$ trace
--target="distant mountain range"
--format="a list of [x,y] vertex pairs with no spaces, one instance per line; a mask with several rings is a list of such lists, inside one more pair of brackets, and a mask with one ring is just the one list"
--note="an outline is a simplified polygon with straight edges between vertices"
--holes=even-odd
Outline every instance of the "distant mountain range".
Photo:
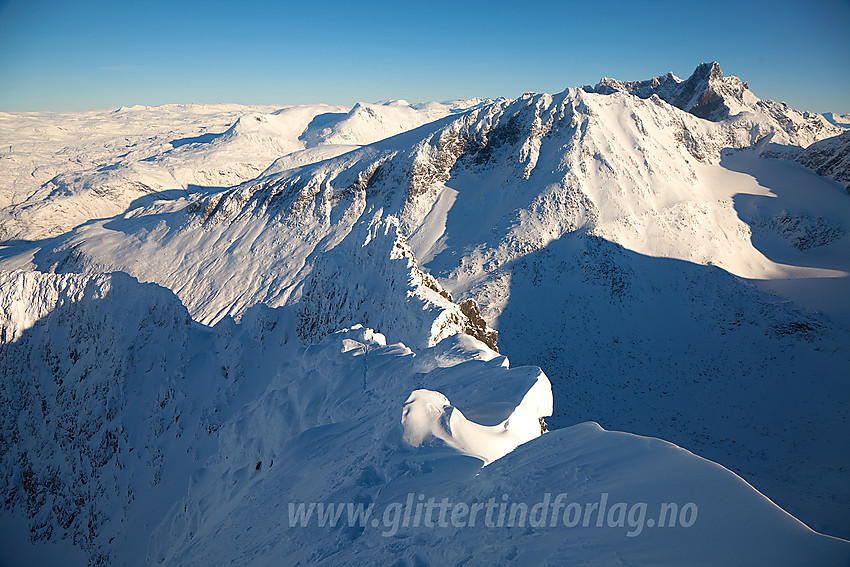
[[[746,83],[707,62],[684,81],[670,74],[637,83],[603,78],[597,85],[508,99],[416,104],[399,101],[341,107],[166,106],[69,115],[1,114],[0,167],[0,348],[4,511],[9,543],[28,537],[36,544],[3,558],[14,564],[59,555],[82,564],[280,564],[391,563],[402,555],[409,564],[471,564],[516,561],[677,564],[686,556],[701,564],[840,564],[850,559],[850,542],[850,534],[850,383],[850,236],[850,138],[841,117],[804,112],[755,96]],[[405,529],[387,538],[371,528],[287,528],[288,502],[359,502],[384,508],[414,492],[469,503],[508,496],[534,504],[547,491],[590,501],[604,493],[633,502],[695,502],[700,518],[691,528],[645,531],[634,539],[615,529]]]

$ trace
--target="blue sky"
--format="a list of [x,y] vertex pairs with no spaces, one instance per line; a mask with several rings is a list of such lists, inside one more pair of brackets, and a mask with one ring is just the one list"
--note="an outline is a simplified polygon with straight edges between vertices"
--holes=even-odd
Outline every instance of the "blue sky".
[[601,76],[642,80],[669,71],[686,78],[699,62],[717,60],[725,73],[742,77],[759,97],[785,101],[798,109],[850,113],[850,0],[667,2],[562,1],[420,2],[321,1],[304,2],[147,0],[143,1],[0,0],[0,110],[80,110],[124,105],[199,102],[236,102],[250,104],[292,104],[322,102],[340,104],[398,98],[419,101],[474,97],[515,97],[527,91],[558,92],[568,87],[596,83]]

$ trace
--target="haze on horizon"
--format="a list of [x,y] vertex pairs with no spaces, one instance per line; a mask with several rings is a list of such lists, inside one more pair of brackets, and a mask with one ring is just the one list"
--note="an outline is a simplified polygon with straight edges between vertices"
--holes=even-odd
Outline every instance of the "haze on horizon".
[[733,2],[726,0],[699,7],[666,1],[652,7],[628,2],[570,3],[548,2],[525,8],[502,0],[459,4],[443,1],[409,4],[372,1],[353,5],[335,0],[317,4],[253,0],[245,2],[111,2],[95,0],[80,2],[0,0],[0,111],[79,110],[144,104],[189,103],[298,104],[315,103],[344,104],[400,98],[412,101],[441,100],[475,97],[515,97],[527,91],[558,93],[567,87],[596,83],[603,75],[628,80],[645,79],[671,71],[684,79],[701,62],[717,60],[725,73],[742,77],[759,97],[784,101],[796,108],[821,112],[850,113],[850,3],[841,0]]

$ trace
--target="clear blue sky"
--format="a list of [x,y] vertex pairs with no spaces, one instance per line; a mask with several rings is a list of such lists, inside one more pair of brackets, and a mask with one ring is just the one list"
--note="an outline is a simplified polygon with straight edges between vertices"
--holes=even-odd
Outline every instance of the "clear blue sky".
[[373,2],[369,1],[178,1],[0,0],[0,110],[79,110],[127,105],[199,102],[286,104],[323,102],[340,104],[398,98],[419,101],[474,97],[515,97],[527,91],[558,92],[568,87],[596,83],[601,76],[640,80],[669,71],[686,78],[699,62],[717,60],[725,73],[742,77],[759,97],[785,101],[798,109],[850,113],[850,0],[661,2],[586,0],[578,3],[562,0]]

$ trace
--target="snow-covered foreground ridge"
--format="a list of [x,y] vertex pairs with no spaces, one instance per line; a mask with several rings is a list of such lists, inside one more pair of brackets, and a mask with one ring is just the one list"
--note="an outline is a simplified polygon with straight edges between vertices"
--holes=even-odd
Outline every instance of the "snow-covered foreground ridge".
[[[536,367],[510,368],[506,358],[459,333],[415,354],[402,344],[387,344],[383,336],[359,325],[304,348],[298,339],[291,309],[251,308],[237,325],[227,318],[210,328],[194,322],[170,291],[119,274],[90,276],[12,272],[0,277],[3,382],[0,394],[4,411],[1,432],[5,504],[3,559],[13,564],[44,560],[61,553],[65,563],[202,565],[232,563],[257,565],[387,563],[404,556],[423,564],[562,561],[567,556],[579,563],[617,557],[640,563],[675,564],[685,556],[703,564],[838,564],[850,558],[850,544],[812,532],[726,469],[662,441],[605,431],[591,423],[541,435],[538,418],[551,414],[552,395],[545,375]],[[534,506],[548,491],[567,509],[604,499],[639,511],[643,502],[651,519],[664,502],[695,510],[671,527],[652,529],[653,522],[629,520],[619,512],[588,515],[588,528],[555,509],[553,519],[520,529],[493,515],[455,529],[399,520],[331,528],[292,520],[289,504],[348,502],[385,510],[400,506],[411,493],[415,502],[448,499],[458,506],[495,499]],[[37,545],[19,548],[27,534]]]
[[[362,323],[418,350],[462,330],[496,347],[516,361],[543,366],[554,387],[556,426],[594,419],[608,427],[665,438],[729,467],[804,521],[831,534],[850,537],[850,491],[845,477],[850,461],[847,369],[850,278],[850,200],[842,187],[781,156],[816,160],[823,173],[842,180],[843,131],[820,116],[759,99],[735,77],[724,77],[716,65],[701,65],[687,81],[666,77],[639,84],[602,81],[601,85],[486,103],[317,163],[270,172],[229,189],[202,188],[136,204],[121,216],[89,222],[50,240],[13,243],[0,252],[2,265],[51,272],[123,272],[174,290],[195,320],[210,324],[228,315],[238,319],[253,305],[295,306],[299,338],[310,343],[340,328]],[[210,149],[207,143],[179,145],[187,156]]]
[[[49,118],[2,115],[14,152],[0,157],[0,182],[11,200],[1,220],[2,334],[5,534],[39,541],[24,553],[71,553],[46,541],[71,544],[91,562],[197,564],[353,563],[467,564],[515,561],[660,564],[703,561],[707,564],[845,564],[846,543],[815,534],[769,500],[821,532],[850,538],[849,308],[850,238],[846,132],[822,117],[756,98],[745,83],[708,63],[684,81],[669,75],[642,82],[602,81],[596,86],[506,100],[412,106],[402,101],[344,109],[315,106],[284,109],[204,106],[120,109],[112,115],[58,116],[48,144],[38,138]],[[466,504],[495,501],[536,505],[547,493],[577,505],[606,499],[658,521],[657,503],[699,512],[674,529],[644,529],[631,538],[615,512],[581,531],[567,525],[425,530],[423,525],[340,526],[288,525],[289,504],[370,503],[381,514],[420,496]],[[674,442],[742,476],[665,442],[602,430],[588,422]],[[80,141],[81,124],[99,124],[90,143]],[[117,137],[116,119],[138,130],[133,136]],[[540,436],[542,415],[559,430]]]

